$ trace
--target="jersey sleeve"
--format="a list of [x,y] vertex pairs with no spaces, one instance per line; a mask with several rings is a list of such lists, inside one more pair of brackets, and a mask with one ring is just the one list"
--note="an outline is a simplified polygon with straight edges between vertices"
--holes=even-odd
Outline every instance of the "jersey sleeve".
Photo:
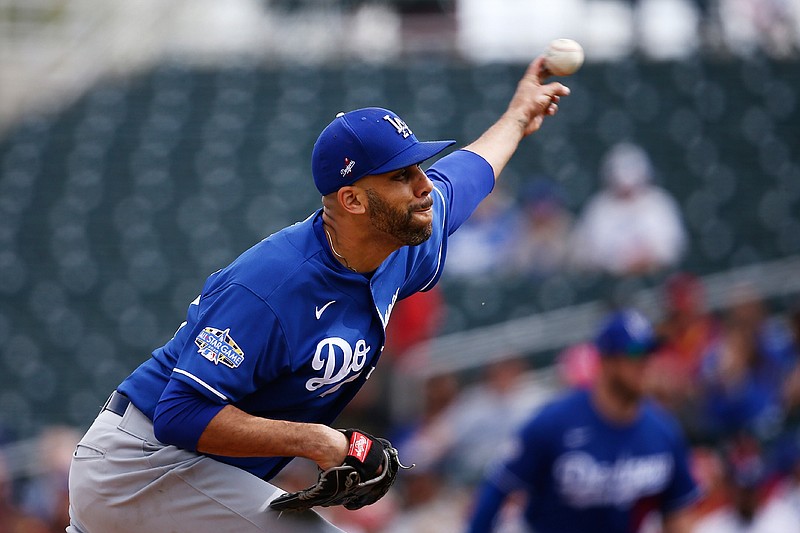
[[178,380],[170,380],[167,385],[155,409],[153,420],[154,434],[159,441],[192,451],[196,451],[198,442],[200,437],[209,423],[225,405],[214,402],[199,394],[188,384]]
[[494,528],[499,513],[507,496],[507,494],[489,482],[484,482],[478,489],[474,507],[472,514],[469,520],[467,533],[490,533]]
[[186,340],[181,349],[170,379],[176,379],[188,385],[213,402],[222,403],[233,403],[256,391],[259,383],[270,380],[289,367],[290,362],[283,332],[279,321],[265,301],[243,286],[233,283],[202,296],[193,315],[184,328],[190,328],[185,335]]

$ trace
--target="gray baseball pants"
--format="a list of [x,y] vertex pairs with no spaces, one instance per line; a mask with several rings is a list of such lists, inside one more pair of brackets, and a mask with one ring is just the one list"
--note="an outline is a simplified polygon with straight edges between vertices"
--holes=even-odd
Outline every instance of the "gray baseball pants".
[[66,533],[141,533],[145,532],[182,533],[260,532],[279,533],[301,532],[318,533],[344,533],[315,512],[279,513],[268,508],[268,503],[284,491],[245,471],[199,454],[161,443],[155,438],[151,421],[130,403],[122,417],[106,409],[101,412],[78,445],[74,453],[69,476],[70,524]]

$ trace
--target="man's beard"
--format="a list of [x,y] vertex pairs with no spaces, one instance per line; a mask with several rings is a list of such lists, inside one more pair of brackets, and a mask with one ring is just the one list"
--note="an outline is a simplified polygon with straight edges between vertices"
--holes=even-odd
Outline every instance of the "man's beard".
[[635,404],[641,401],[644,396],[644,392],[639,385],[631,385],[624,380],[617,376],[612,376],[609,380],[609,387],[613,395],[619,400],[629,405]]
[[368,213],[373,226],[377,229],[392,236],[404,245],[415,246],[420,244],[429,239],[432,233],[432,223],[415,226],[413,222],[413,213],[420,205],[411,207],[404,211],[400,209],[394,209],[377,193],[369,188],[366,192],[369,201],[368,208]]

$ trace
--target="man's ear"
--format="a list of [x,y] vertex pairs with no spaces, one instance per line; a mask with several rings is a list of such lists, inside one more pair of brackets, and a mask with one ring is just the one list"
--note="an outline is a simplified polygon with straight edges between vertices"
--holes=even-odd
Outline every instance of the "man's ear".
[[344,186],[337,191],[337,200],[344,210],[352,214],[362,214],[366,212],[366,195],[362,188],[354,186]]

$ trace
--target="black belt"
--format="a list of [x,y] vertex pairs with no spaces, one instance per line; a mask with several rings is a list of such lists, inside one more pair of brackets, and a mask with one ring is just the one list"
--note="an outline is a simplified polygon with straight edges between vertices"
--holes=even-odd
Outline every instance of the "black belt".
[[129,398],[123,394],[115,390],[109,397],[102,409],[103,411],[108,410],[120,416],[123,416],[128,406],[131,402]]

